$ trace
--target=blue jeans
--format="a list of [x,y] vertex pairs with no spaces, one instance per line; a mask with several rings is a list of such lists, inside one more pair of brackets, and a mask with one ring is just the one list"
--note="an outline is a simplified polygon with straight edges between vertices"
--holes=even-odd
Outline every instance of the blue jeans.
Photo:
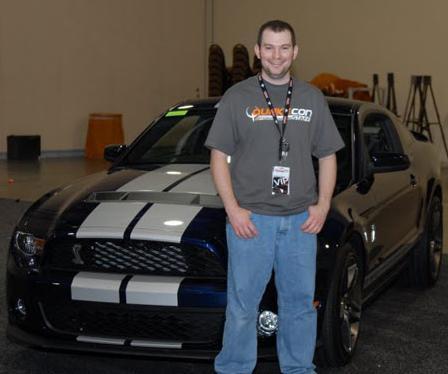
[[215,369],[218,374],[250,374],[255,368],[257,357],[257,324],[258,307],[274,268],[278,299],[278,314],[279,328],[277,334],[277,351],[282,374],[315,373],[312,361],[315,347],[316,333],[316,312],[313,306],[315,283],[316,251],[316,235],[303,233],[300,228],[308,216],[307,212],[298,214],[286,216],[272,216],[252,214],[251,218],[260,233],[252,239],[242,239],[237,237],[230,224],[227,224],[228,261],[227,306],[222,349],[215,360]]

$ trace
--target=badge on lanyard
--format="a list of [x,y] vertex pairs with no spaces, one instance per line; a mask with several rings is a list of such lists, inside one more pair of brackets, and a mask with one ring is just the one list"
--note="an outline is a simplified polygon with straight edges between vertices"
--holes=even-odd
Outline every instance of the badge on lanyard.
[[272,174],[272,195],[289,195],[290,191],[289,187],[290,177],[290,168],[282,166],[274,166]]

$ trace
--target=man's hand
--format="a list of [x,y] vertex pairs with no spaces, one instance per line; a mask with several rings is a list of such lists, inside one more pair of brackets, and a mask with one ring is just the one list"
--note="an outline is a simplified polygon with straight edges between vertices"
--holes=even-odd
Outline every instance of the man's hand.
[[217,190],[222,200],[231,225],[237,236],[241,238],[248,239],[252,238],[259,233],[250,218],[251,212],[248,210],[240,207],[234,195],[231,180],[230,173],[227,161],[227,155],[219,150],[213,149],[211,152],[211,170],[213,179]]
[[313,234],[318,234],[321,230],[325,222],[330,206],[329,204],[319,203],[315,205],[309,206],[308,210],[309,216],[308,218],[301,227],[302,231],[306,233]]
[[335,186],[337,167],[335,154],[330,155],[319,159],[319,198],[317,204],[308,207],[309,218],[308,218],[301,227],[302,231],[306,233],[315,234],[320,232],[325,222],[328,212],[330,208],[333,191]]
[[253,223],[250,218],[251,213],[249,210],[242,208],[238,206],[227,212],[229,219],[231,225],[237,236],[244,239],[250,239],[258,235],[258,231]]

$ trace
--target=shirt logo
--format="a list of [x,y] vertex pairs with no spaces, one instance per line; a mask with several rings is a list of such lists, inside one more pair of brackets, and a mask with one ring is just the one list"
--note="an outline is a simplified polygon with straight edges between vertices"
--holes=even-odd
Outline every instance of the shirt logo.
[[[272,121],[273,118],[270,111],[269,107],[256,107],[246,107],[246,112],[247,117],[251,118],[253,122],[258,121]],[[288,120],[293,120],[305,122],[310,122],[312,117],[312,109],[296,108],[290,108]],[[275,107],[274,111],[280,123],[282,121],[284,109],[282,108]]]

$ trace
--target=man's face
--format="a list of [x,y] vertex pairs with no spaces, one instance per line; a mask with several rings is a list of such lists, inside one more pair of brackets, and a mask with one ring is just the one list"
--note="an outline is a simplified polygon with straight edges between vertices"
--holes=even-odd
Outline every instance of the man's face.
[[261,45],[256,44],[255,49],[255,54],[261,61],[263,78],[274,83],[280,84],[285,83],[289,80],[289,70],[294,60],[297,56],[298,50],[297,46],[293,46],[290,32],[286,30],[279,32],[275,32],[269,29],[265,29],[262,35]]

